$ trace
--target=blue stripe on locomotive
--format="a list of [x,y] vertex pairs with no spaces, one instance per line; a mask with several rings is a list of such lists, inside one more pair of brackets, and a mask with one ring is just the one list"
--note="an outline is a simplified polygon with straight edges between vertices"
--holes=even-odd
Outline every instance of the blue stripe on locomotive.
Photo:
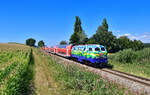
[[78,58],[78,61],[82,62],[82,60],[86,60],[91,62],[92,63],[101,63],[99,64],[104,63],[106,63],[107,65],[108,60],[107,62],[107,57],[105,58],[99,57],[101,58],[97,58],[91,59],[93,58],[87,58],[83,56],[76,56],[75,54],[71,54],[71,58],[72,57]]

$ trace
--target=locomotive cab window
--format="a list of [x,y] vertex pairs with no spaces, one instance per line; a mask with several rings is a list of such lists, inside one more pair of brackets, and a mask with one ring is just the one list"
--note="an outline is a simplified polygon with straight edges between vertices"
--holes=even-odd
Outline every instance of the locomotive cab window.
[[101,51],[105,51],[105,48],[103,47],[101,47]]
[[92,48],[89,48],[89,51],[92,51]]
[[100,51],[100,48],[96,47],[98,48],[95,48],[95,51]]

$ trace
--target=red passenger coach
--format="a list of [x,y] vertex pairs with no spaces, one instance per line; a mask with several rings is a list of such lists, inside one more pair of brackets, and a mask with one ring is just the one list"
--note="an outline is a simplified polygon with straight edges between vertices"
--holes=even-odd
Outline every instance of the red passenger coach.
[[71,50],[73,46],[74,45],[59,45],[55,47],[55,51],[56,49],[55,53],[62,56],[69,57],[71,56]]
[[54,53],[56,53],[56,47],[50,47],[49,50],[49,52]]
[[42,47],[43,50],[48,51],[49,51],[49,47]]

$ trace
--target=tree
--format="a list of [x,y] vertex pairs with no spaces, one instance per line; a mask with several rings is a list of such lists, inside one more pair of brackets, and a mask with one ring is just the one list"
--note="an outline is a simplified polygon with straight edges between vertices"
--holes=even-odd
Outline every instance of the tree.
[[127,36],[122,36],[119,38],[118,39],[119,44],[118,44],[120,48],[120,50],[127,49],[132,48],[130,49],[136,50],[134,51],[140,50],[144,48],[144,44],[139,40],[133,40],[135,41],[130,40]]
[[40,40],[38,43],[38,47],[42,47],[46,45],[45,44],[43,40]]
[[61,40],[60,45],[66,45],[68,43],[66,41],[62,41]]
[[120,50],[127,49],[131,48],[131,49],[135,50],[139,50],[143,48],[144,46],[142,42],[141,41],[133,40],[135,41],[130,40],[127,36],[121,36],[121,37],[117,39],[116,36],[113,35],[111,31],[108,30],[109,26],[108,28],[107,20],[105,19],[103,19],[102,25],[98,27],[98,28],[96,32],[92,37],[88,39],[87,44],[100,44],[106,46],[106,47],[109,53],[110,52],[116,52]]
[[103,26],[104,31],[108,31],[108,26],[106,18],[104,18],[102,24],[102,28]]
[[70,39],[70,43],[75,45],[78,44],[83,44],[87,41],[87,37],[83,29],[82,30],[81,22],[80,18],[77,16],[76,15],[76,20],[74,26],[74,32],[71,36]]
[[98,27],[97,32],[96,30],[96,34],[95,34],[91,37],[87,43],[94,44],[100,44],[106,46],[107,50],[110,52],[114,52],[118,51],[119,48],[117,44],[117,40],[116,36],[113,35],[111,31],[108,31],[108,27],[107,20],[105,19],[103,19],[102,25]]
[[132,43],[132,49],[136,51],[139,50],[140,50],[144,48],[144,44],[139,40],[134,40]]
[[118,42],[120,43],[118,43],[120,50],[132,48],[131,44],[132,46],[132,41],[126,36],[120,36],[122,37],[118,38]]
[[32,38],[30,38],[26,40],[26,45],[31,46],[35,46],[35,44],[36,40]]

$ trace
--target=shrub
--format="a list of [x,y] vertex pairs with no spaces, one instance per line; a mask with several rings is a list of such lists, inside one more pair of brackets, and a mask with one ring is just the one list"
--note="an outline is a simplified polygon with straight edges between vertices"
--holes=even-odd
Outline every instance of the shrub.
[[117,53],[116,54],[114,58],[116,61],[127,63],[132,63],[133,61],[137,56],[135,52],[136,51],[134,51],[131,49],[125,49],[127,50],[120,51]]
[[136,59],[137,62],[142,63],[150,63],[150,48],[146,48],[144,49],[136,52],[137,56],[138,55]]

